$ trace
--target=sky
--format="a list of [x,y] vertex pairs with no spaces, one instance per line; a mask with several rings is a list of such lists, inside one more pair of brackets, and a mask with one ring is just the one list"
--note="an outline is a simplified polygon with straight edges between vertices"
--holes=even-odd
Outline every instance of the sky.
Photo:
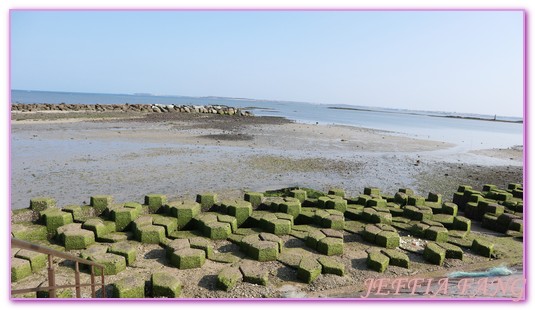
[[158,95],[215,96],[295,101],[465,113],[497,114],[504,116],[523,116],[523,90],[524,13],[520,11],[33,11],[15,10],[10,12],[11,40],[11,89],[111,93],[150,93]]

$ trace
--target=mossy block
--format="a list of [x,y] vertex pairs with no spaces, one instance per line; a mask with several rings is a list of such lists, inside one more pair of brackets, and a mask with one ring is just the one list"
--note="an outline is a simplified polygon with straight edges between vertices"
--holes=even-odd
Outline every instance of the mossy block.
[[380,188],[372,187],[365,187],[364,190],[364,194],[367,195],[381,195],[381,192]]
[[11,258],[11,282],[16,282],[21,280],[27,277],[32,274],[32,270],[30,261],[25,259],[14,257],[16,258]]
[[345,272],[345,265],[339,261],[333,258],[329,257],[322,256],[317,259],[317,261],[321,264],[322,268],[322,273],[325,274],[332,274],[340,276],[344,276]]
[[316,205],[315,207],[322,209],[324,209],[327,201],[331,200],[332,199],[327,196],[322,196],[317,198]]
[[375,271],[382,273],[387,269],[390,260],[389,257],[379,252],[369,252],[367,258],[366,263],[368,267],[369,268]]
[[523,232],[523,220],[519,219],[514,219],[509,223],[508,230],[519,232]]
[[113,203],[113,197],[109,195],[98,195],[96,196],[91,196],[90,199],[90,206],[94,208],[95,212],[95,215],[98,216],[102,214],[107,207]]
[[177,251],[190,248],[190,244],[189,239],[175,239],[171,241],[169,241],[166,245],[166,251],[168,256]]
[[48,197],[36,197],[31,199],[30,200],[30,209],[34,211],[42,211],[49,208],[55,208],[56,206],[56,202],[54,198]]
[[403,216],[414,220],[421,221],[425,219],[431,219],[433,215],[433,213],[431,209],[427,207],[419,207],[411,205],[407,205],[404,209]]
[[326,238],[326,235],[322,232],[319,230],[312,230],[314,231],[310,231],[306,239],[305,244],[309,247],[316,250],[318,242],[323,239]]
[[29,223],[18,223],[14,224],[11,224],[11,234],[14,238],[22,240],[29,241],[46,240],[48,232],[46,226]]
[[47,228],[48,233],[53,234],[55,234],[58,227],[68,224],[73,223],[73,218],[71,213],[60,211],[59,209],[56,211],[47,213],[45,217],[45,224]]
[[521,217],[517,215],[508,213],[504,213],[500,215],[497,220],[498,224],[499,225],[503,227],[508,227],[511,221],[517,219],[521,219]]
[[327,217],[322,219],[321,224],[321,226],[327,228],[343,230],[344,228],[344,216],[342,215],[330,215]]
[[276,235],[286,235],[290,233],[292,228],[292,224],[289,220],[281,219],[277,218],[277,219],[264,220],[263,218],[262,222],[262,226],[264,230],[270,233],[272,233]]
[[307,192],[304,190],[297,189],[295,190],[290,191],[289,196],[295,198],[297,198],[302,204],[306,199],[307,201]]
[[425,230],[425,237],[426,239],[438,242],[447,242],[448,240],[448,231],[447,229],[442,227],[432,226]]
[[232,233],[234,233],[238,228],[237,221],[235,217],[227,215],[218,215],[217,217],[219,222],[226,223],[227,223],[230,225]]
[[443,203],[442,206],[441,213],[450,215],[457,216],[458,211],[458,207],[455,203],[447,202],[445,203]]
[[416,206],[424,206],[425,204],[425,198],[421,196],[415,195],[409,195],[407,204],[409,205]]
[[474,240],[463,238],[450,236],[448,239],[448,243],[464,248],[471,248],[473,241]]
[[347,208],[347,201],[343,199],[331,199],[325,202],[325,208],[328,209],[333,209],[341,212],[345,212]]
[[458,205],[459,209],[459,211],[464,211],[465,205],[467,201],[466,200],[463,193],[459,192],[455,192],[453,195],[453,197],[452,202]]
[[392,214],[391,214],[388,212],[374,212],[370,214],[369,221],[371,223],[391,224],[392,222]]
[[445,214],[434,214],[432,218],[432,220],[437,222],[441,224],[445,227],[447,228],[451,228],[453,227],[454,217],[453,215]]
[[455,216],[454,219],[452,229],[459,230],[470,232],[471,228],[471,220],[465,217],[461,216]]
[[152,217],[149,215],[143,215],[133,221],[132,222],[131,229],[135,234],[137,239],[139,239],[139,231],[141,227],[146,226],[152,225],[152,221],[153,221]]
[[141,212],[142,214],[143,208],[142,204],[135,202],[127,202],[123,204],[123,207],[128,208],[135,209],[138,213],[140,216]]
[[432,227],[431,226],[421,222],[416,222],[418,223],[413,224],[410,229],[411,234],[415,236],[416,237],[425,237],[425,232],[428,228]]
[[295,219],[300,214],[301,210],[301,203],[298,201],[286,201],[280,204],[279,205],[279,212],[286,213],[290,215]]
[[182,202],[178,203],[170,204],[170,212],[172,216],[177,218],[177,229],[180,230],[185,229],[192,221],[196,217],[200,214],[201,210],[201,205],[196,202]]
[[320,275],[322,270],[322,266],[315,258],[311,257],[303,257],[299,265],[297,272],[297,278],[302,281],[306,283],[311,283]]
[[210,258],[214,253],[214,247],[212,242],[208,239],[201,237],[192,237],[194,238],[189,238],[189,243],[191,248],[203,250],[205,253],[207,258]]
[[387,231],[382,231],[376,235],[375,239],[375,243],[380,246],[383,247],[390,249],[398,247],[400,243],[400,238],[398,233],[397,232]]
[[164,240],[165,238],[165,228],[161,226],[151,225],[147,225],[138,228],[139,235],[139,239],[138,240],[143,243],[154,244],[158,244]]
[[218,201],[217,196],[217,194],[211,193],[201,193],[203,194],[198,194],[196,197],[196,202],[200,204],[203,211],[206,211],[213,207],[217,202]]
[[263,193],[255,192],[246,192],[244,195],[244,200],[250,202],[252,206],[255,209],[259,207],[262,203],[264,197]]
[[88,230],[82,229],[78,230],[75,229],[71,230],[67,230],[63,232],[63,239],[65,250],[77,250],[84,249],[91,245],[95,243],[95,237],[93,232]]
[[176,298],[180,296],[182,288],[182,283],[179,278],[171,274],[164,272],[158,272],[151,275],[152,291],[152,297],[158,298],[159,297],[172,298]]
[[228,238],[232,233],[231,225],[229,223],[219,222],[210,222],[205,224],[205,230],[204,228],[205,235],[211,239],[216,240],[223,240]]
[[463,250],[458,246],[452,244],[446,243],[437,243],[439,246],[446,250],[446,258],[458,259],[462,260],[463,258]]
[[274,234],[263,232],[262,232],[258,234],[259,239],[263,241],[268,241],[277,243],[279,248],[279,252],[281,252],[283,248],[283,242],[281,238]]
[[427,201],[432,202],[439,202],[437,203],[442,204],[442,194],[441,194],[430,192],[429,191]]
[[187,248],[173,252],[170,257],[170,263],[171,265],[180,269],[186,269],[199,268],[203,266],[205,262],[206,258],[205,251],[199,249]]
[[133,276],[128,276],[119,280],[112,284],[113,292],[113,298],[145,298],[145,281],[142,277],[131,275]]
[[242,274],[239,269],[240,268],[232,267],[229,267],[225,268],[218,274],[217,279],[217,286],[222,289],[226,291],[229,291],[233,289],[242,279]]
[[104,224],[104,220],[103,220],[99,218],[93,218],[86,221],[82,224],[82,228],[88,230],[92,231],[97,239],[101,238],[110,233],[107,226]]
[[247,219],[252,213],[252,206],[250,202],[244,201],[236,201],[236,202],[232,204],[227,206],[227,213],[232,216],[233,216],[237,219],[237,223],[240,227]]
[[507,230],[505,233],[506,236],[514,238],[523,238],[523,232],[520,232],[511,230]]
[[364,230],[362,230],[361,235],[365,241],[372,243],[375,243],[376,237],[376,235],[380,233],[383,230],[381,229],[375,225],[371,224],[365,226]]
[[83,217],[83,214],[82,207],[78,205],[69,205],[62,208],[62,211],[65,212],[71,213],[74,221],[75,222],[81,221]]
[[468,234],[468,232],[467,231],[455,230],[448,230],[448,240],[451,237],[461,238],[465,238]]
[[298,268],[301,261],[303,257],[304,257],[302,253],[285,250],[279,256],[278,261],[283,264],[289,267],[296,269]]
[[414,195],[414,190],[413,190],[409,188],[400,188],[399,187],[398,192],[404,193],[408,195]]
[[167,199],[166,195],[158,194],[147,194],[144,199],[144,204],[148,206],[149,210],[149,213],[158,213],[162,207],[166,204],[167,204]]
[[424,250],[424,251],[423,255],[425,260],[433,264],[437,265],[442,266],[445,258],[446,256],[446,250],[435,243],[431,242],[428,242]]
[[248,252],[249,256],[256,260],[263,262],[266,261],[270,261],[277,260],[278,256],[280,252],[278,243],[269,241],[258,241],[253,243],[249,245]]
[[[106,253],[102,254],[96,254],[91,256],[91,260],[95,262],[104,266],[104,275],[116,275],[126,269],[126,261],[125,257],[111,253]],[[102,272],[100,268],[95,268],[94,270],[96,276],[101,276]]]
[[402,206],[403,206],[407,205],[408,201],[408,196],[406,193],[400,192],[396,192],[394,196],[394,202]]
[[32,272],[37,272],[45,268],[47,264],[47,255],[42,253],[22,249],[15,254],[15,257],[27,260],[30,262]]
[[387,201],[381,198],[371,198],[373,199],[369,199],[366,203],[366,207],[379,207],[383,208],[387,207]]
[[113,232],[115,233],[111,233],[104,236],[99,239],[99,242],[103,242],[114,243],[125,241],[132,238],[133,234],[132,232]]
[[390,249],[383,249],[382,248],[381,253],[385,255],[389,258],[389,265],[397,266],[399,267],[406,268],[410,268],[410,260],[408,256],[404,253],[396,250]]
[[164,227],[167,235],[177,230],[178,225],[178,221],[177,218],[168,216],[153,214],[155,215],[151,215],[153,218],[153,225],[160,226]]
[[442,207],[441,203],[437,202],[432,202],[426,201],[425,204],[425,206],[430,208],[432,210],[433,214],[438,214],[442,212]]
[[482,221],[482,227],[485,228],[496,231],[498,231],[500,230],[497,224],[497,219],[498,217],[493,215],[489,213],[486,213],[483,218]]
[[258,267],[259,266],[248,263],[242,263],[239,268],[243,276],[243,281],[254,284],[266,286],[268,285],[268,271]]
[[485,211],[488,213],[495,214],[493,215],[498,216],[504,213],[504,206],[498,204],[492,203],[488,205]]
[[135,245],[130,242],[124,241],[123,242],[119,242],[111,245],[108,251],[110,253],[119,255],[124,257],[128,266],[132,265],[135,261],[137,256],[137,250]]
[[240,261],[240,257],[237,256],[229,252],[223,253],[218,253],[214,252],[211,256],[207,257],[212,261],[227,264],[232,264],[236,263]]
[[87,260],[91,260],[92,256],[94,255],[107,253],[109,248],[107,245],[98,244],[94,244],[81,251],[79,257]]
[[514,196],[510,193],[506,192],[501,192],[496,195],[496,200],[501,201],[508,201],[512,199],[513,197]]
[[514,189],[513,191],[512,189],[512,193],[514,198],[518,198],[523,199],[523,190],[518,189]]
[[64,241],[64,232],[68,230],[80,230],[82,225],[83,224],[77,223],[73,223],[62,226],[58,227],[58,228],[56,231],[56,235],[58,240],[63,243]]
[[340,188],[333,188],[328,191],[328,195],[332,195],[340,197],[345,197],[345,190]]
[[327,237],[318,241],[316,248],[317,251],[325,255],[331,256],[336,255],[342,255],[343,253],[343,239],[337,238]]
[[473,241],[471,249],[477,254],[486,257],[491,257],[494,252],[494,244],[488,241],[476,238]]

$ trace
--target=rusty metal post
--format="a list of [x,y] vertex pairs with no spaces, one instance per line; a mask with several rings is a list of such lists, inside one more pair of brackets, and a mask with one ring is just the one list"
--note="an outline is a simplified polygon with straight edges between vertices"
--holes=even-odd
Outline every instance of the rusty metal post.
[[96,298],[95,283],[94,266],[92,265],[90,266],[91,276],[91,290],[92,298]]
[[80,279],[79,263],[77,262],[75,262],[75,281],[76,289],[75,287],[76,293],[76,298],[80,298],[81,296]]
[[55,272],[53,264],[53,256],[49,254],[48,257],[48,277],[49,287],[51,287],[51,289],[49,289],[49,298],[56,298],[55,279]]
[[104,269],[105,268],[101,267],[101,276],[102,292],[102,298],[106,298],[105,282],[104,277]]

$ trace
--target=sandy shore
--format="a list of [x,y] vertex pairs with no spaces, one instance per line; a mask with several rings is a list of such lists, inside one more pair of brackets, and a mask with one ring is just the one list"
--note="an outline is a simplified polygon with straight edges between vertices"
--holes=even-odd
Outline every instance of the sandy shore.
[[[91,195],[112,194],[116,201],[141,201],[146,193],[164,193],[171,200],[183,198],[192,199],[197,193],[209,191],[217,192],[221,199],[242,197],[244,190],[262,191],[292,186],[307,187],[325,191],[333,187],[344,188],[349,196],[360,194],[366,185],[379,187],[386,193],[393,193],[402,187],[412,188],[419,194],[427,196],[430,191],[444,194],[448,201],[459,184],[468,184],[478,188],[487,183],[492,183],[502,188],[513,182],[522,183],[522,154],[501,150],[461,152],[453,145],[442,142],[414,139],[394,133],[345,126],[298,124],[276,117],[238,117],[186,114],[151,114],[146,116],[118,114],[100,114],[73,117],[69,114],[36,114],[32,117],[12,115],[11,134],[11,209],[28,208],[30,197],[49,196],[56,198],[59,207],[71,204],[87,204]],[[144,266],[131,270],[146,278],[154,268],[162,268],[199,285],[186,287],[183,294],[188,297],[320,297],[353,296],[364,289],[363,279],[377,275],[365,267],[365,252],[370,246],[360,240],[360,236],[346,232],[344,255],[340,258],[345,262],[348,277],[325,275],[310,285],[294,282],[295,270],[276,262],[265,263],[273,270],[270,274],[270,287],[265,287],[244,283],[230,293],[214,290],[212,273],[222,268],[223,264],[209,261],[201,271],[189,272],[163,266],[159,262],[164,251],[158,246],[139,247],[138,256],[146,261]],[[414,270],[433,277],[444,275],[447,269],[425,263],[420,255],[411,255],[416,265],[412,271],[397,267],[389,268],[387,277],[414,276]],[[487,268],[489,260],[467,253],[465,261],[448,260],[448,268],[476,269]],[[223,241],[215,246],[222,251],[235,251],[231,242]],[[284,242],[288,247],[299,248],[296,239],[285,235]],[[507,253],[509,239],[497,247],[500,252]],[[515,240],[514,251],[521,251],[522,243]]]

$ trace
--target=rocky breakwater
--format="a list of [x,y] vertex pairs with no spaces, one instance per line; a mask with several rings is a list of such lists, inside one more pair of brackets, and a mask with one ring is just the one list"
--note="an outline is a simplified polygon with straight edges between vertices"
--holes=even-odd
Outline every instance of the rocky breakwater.
[[104,112],[108,111],[125,112],[160,113],[200,113],[225,115],[252,116],[252,113],[238,108],[219,105],[183,105],[171,104],[167,105],[161,104],[78,104],[49,104],[45,103],[33,104],[12,104],[11,109],[12,112],[43,112],[47,111],[54,112],[72,112],[81,111]]

